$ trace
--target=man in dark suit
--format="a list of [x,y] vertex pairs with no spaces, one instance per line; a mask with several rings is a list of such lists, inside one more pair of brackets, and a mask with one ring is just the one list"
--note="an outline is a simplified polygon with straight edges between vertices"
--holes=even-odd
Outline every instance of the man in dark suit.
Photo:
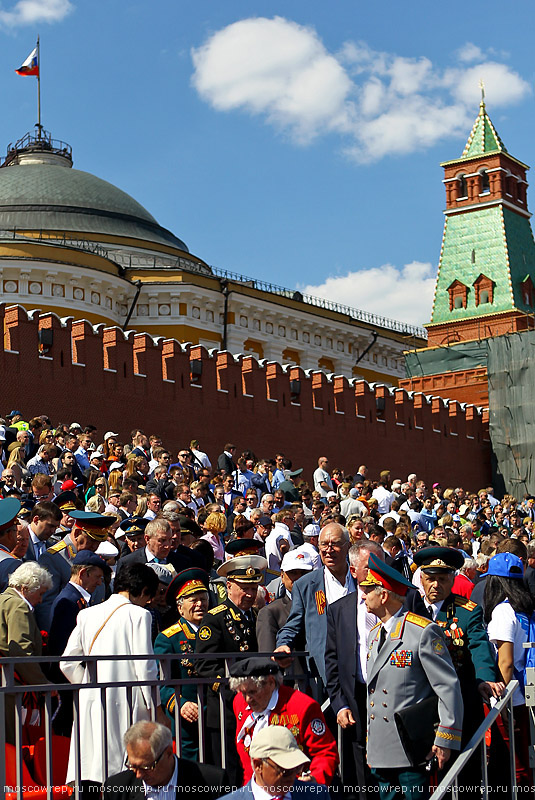
[[118,568],[135,563],[149,563],[153,562],[173,565],[179,571],[184,568],[182,563],[175,565],[175,558],[172,549],[172,530],[168,521],[159,517],[146,524],[144,536],[145,540],[145,547],[142,547],[124,556],[120,559]]
[[47,643],[48,653],[52,655],[61,655],[64,651],[70,634],[76,625],[76,619],[80,610],[88,607],[91,597],[97,586],[101,585],[105,573],[110,571],[104,560],[90,550],[79,550],[72,562],[70,580],[64,587],[54,601],[52,607],[52,620]]
[[218,472],[223,472],[223,474],[231,474],[237,470],[237,466],[234,460],[234,458],[236,451],[236,445],[227,442],[224,447],[224,451],[218,456],[217,467]]
[[[285,625],[290,613],[292,602],[292,589],[295,582],[312,571],[313,566],[308,554],[289,551],[283,558],[281,565],[281,579],[285,592],[283,596],[265,605],[258,613],[256,630],[259,652],[274,652],[276,645],[277,632]],[[296,643],[295,650],[305,649],[304,635],[300,646]]]
[[142,721],[131,726],[125,734],[124,739],[127,756],[126,763],[127,769],[108,778],[104,785],[104,797],[109,797],[115,800],[142,800],[149,794],[166,789],[165,797],[180,799],[185,791],[212,800],[221,796],[227,789],[228,780],[225,771],[216,767],[179,758],[173,754],[171,730],[156,722]]

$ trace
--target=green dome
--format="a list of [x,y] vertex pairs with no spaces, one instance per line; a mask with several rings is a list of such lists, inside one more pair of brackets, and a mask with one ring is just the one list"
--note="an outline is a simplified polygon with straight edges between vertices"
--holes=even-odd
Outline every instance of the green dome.
[[160,225],[148,211],[129,195],[108,182],[89,173],[68,167],[37,163],[10,165],[0,169],[0,229],[45,230],[100,234],[131,238],[171,246],[189,253],[186,244]]

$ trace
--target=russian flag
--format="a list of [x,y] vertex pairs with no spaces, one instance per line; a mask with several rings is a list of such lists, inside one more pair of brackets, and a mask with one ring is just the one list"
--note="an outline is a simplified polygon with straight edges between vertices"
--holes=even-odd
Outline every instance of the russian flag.
[[17,75],[28,76],[39,76],[38,50],[36,46],[30,54],[20,67],[16,71]]

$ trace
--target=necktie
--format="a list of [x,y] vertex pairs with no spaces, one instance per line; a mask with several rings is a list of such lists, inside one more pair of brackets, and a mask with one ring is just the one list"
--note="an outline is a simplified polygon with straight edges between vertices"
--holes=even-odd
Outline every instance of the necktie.
[[381,628],[378,645],[378,652],[380,651],[385,642],[386,638],[386,628],[382,625]]

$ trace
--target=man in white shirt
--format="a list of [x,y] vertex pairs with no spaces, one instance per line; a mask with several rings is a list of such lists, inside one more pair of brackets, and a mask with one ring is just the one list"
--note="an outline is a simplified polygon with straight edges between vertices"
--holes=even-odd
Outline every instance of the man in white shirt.
[[378,510],[381,515],[385,514],[390,511],[392,502],[395,498],[393,493],[389,489],[389,472],[384,471],[380,473],[380,479],[378,487],[373,492],[372,497],[378,500]]
[[161,499],[159,495],[155,493],[150,493],[147,503],[147,510],[143,517],[146,519],[153,520],[161,510]]
[[213,468],[210,460],[207,454],[201,450],[198,440],[194,439],[190,443],[190,450],[192,451],[194,458],[194,463],[193,465],[197,472],[197,467],[201,466],[209,470]]
[[326,457],[320,457],[318,460],[318,467],[313,474],[314,490],[319,492],[322,498],[326,498],[329,491],[333,491],[333,485],[329,474],[327,470],[327,466],[329,462]]

